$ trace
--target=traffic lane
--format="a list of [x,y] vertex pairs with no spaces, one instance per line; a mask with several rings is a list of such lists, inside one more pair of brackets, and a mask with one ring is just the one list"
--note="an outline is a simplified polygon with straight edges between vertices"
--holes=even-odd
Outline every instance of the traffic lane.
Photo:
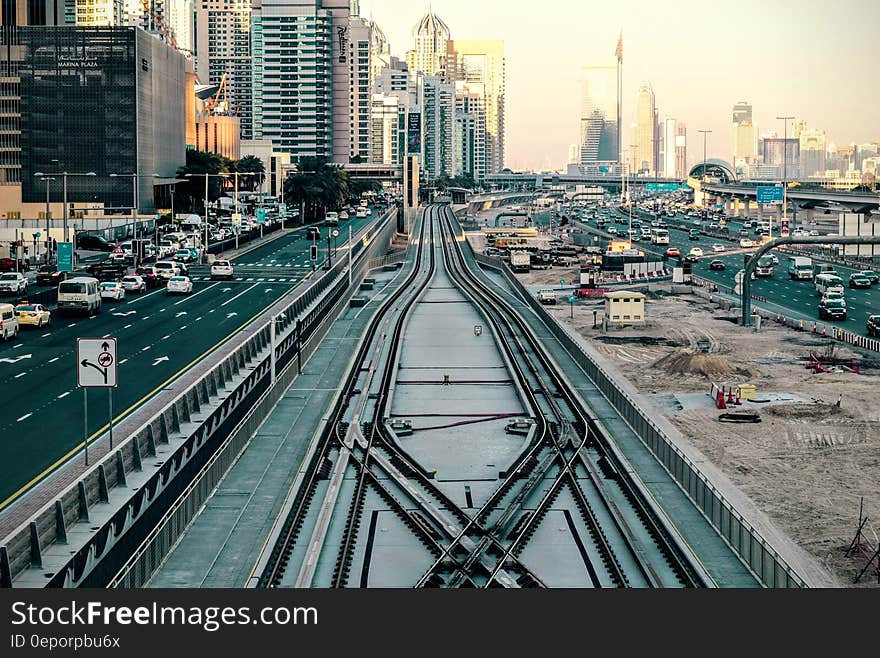
[[[119,421],[163,387],[181,371],[201,359],[217,345],[236,333],[254,317],[273,304],[296,284],[259,285],[231,286],[224,296],[206,295],[167,302],[150,309],[150,319],[127,323],[130,328],[111,333],[118,338],[118,369],[119,386],[113,391],[115,423]],[[68,349],[41,372],[19,378],[13,387],[7,387],[9,408],[15,411],[2,419],[0,447],[0,500],[5,500],[41,473],[64,458],[82,442],[84,436],[83,393],[76,389],[76,351]],[[109,417],[108,397],[103,391],[89,392],[90,405],[88,433],[93,440],[104,430]],[[191,299],[192,306],[186,306],[186,299]]]

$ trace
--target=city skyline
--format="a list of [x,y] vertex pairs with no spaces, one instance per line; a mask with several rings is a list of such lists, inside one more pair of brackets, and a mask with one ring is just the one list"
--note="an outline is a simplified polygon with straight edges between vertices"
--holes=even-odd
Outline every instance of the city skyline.
[[[508,73],[506,165],[513,169],[556,169],[565,167],[569,145],[578,141],[580,102],[578,77],[583,66],[613,65],[617,34],[624,30],[623,126],[634,123],[637,92],[642,81],[651,81],[661,119],[671,116],[695,129],[709,128],[708,156],[731,160],[731,107],[740,100],[747,100],[754,106],[754,122],[762,132],[783,129],[776,116],[790,113],[827,132],[828,142],[840,145],[880,140],[877,108],[880,104],[880,87],[864,84],[857,99],[850,99],[867,62],[880,54],[872,33],[880,18],[880,6],[857,0],[832,7],[810,0],[792,8],[746,0],[733,7],[717,7],[709,11],[693,0],[683,0],[648,6],[633,0],[623,0],[612,7],[587,7],[571,0],[551,0],[537,13],[529,6],[490,0],[477,5],[461,0],[433,2],[429,7],[449,25],[456,38],[504,39]],[[430,5],[402,0],[361,0],[361,13],[378,23],[388,36],[392,53],[402,57],[411,46],[411,31]],[[565,25],[587,26],[568,39],[560,37],[560,16],[565,16]],[[781,76],[786,62],[796,62],[806,75]],[[698,56],[709,57],[710,67],[693,66]],[[823,36],[805,40],[804,34],[815,35],[820,24]],[[689,163],[699,159],[695,150],[689,150]],[[623,132],[625,148],[630,136]]]

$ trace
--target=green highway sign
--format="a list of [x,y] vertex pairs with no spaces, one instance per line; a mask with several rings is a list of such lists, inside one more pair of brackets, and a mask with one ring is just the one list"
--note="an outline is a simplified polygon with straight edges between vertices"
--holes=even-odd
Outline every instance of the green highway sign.
[[678,183],[646,183],[646,191],[677,191],[680,187]]
[[69,242],[59,242],[57,245],[57,267],[59,272],[73,272],[73,244]]

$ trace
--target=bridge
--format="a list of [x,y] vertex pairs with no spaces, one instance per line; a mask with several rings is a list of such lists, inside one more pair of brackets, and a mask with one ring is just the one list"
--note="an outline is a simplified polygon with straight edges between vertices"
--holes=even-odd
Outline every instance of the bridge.
[[[620,176],[610,175],[573,175],[553,173],[519,173],[512,172],[487,175],[486,182],[496,189],[538,190],[562,187],[569,187],[573,188],[579,185],[586,185],[603,187],[610,192],[620,191],[622,183]],[[628,185],[636,187],[642,187],[648,184],[684,184],[684,180],[676,178],[654,177],[636,177],[628,179]]]

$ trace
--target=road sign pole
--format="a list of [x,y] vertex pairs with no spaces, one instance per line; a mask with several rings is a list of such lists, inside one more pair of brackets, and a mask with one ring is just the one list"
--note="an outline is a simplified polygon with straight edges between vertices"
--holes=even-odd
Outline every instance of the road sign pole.
[[271,376],[270,380],[272,385],[274,385],[276,380],[276,358],[275,354],[276,334],[276,329],[275,325],[277,316],[273,316],[270,320],[270,351]]
[[112,450],[113,448],[113,410],[112,387],[108,387],[109,416],[109,449]]
[[348,282],[349,288],[352,284],[352,254],[353,250],[352,235],[352,229],[350,225],[349,227],[348,250],[349,250],[348,257],[349,264],[348,271]]
[[88,431],[88,413],[87,396],[88,388],[83,386],[84,400],[84,443],[85,465],[89,466],[88,445],[89,436]]

